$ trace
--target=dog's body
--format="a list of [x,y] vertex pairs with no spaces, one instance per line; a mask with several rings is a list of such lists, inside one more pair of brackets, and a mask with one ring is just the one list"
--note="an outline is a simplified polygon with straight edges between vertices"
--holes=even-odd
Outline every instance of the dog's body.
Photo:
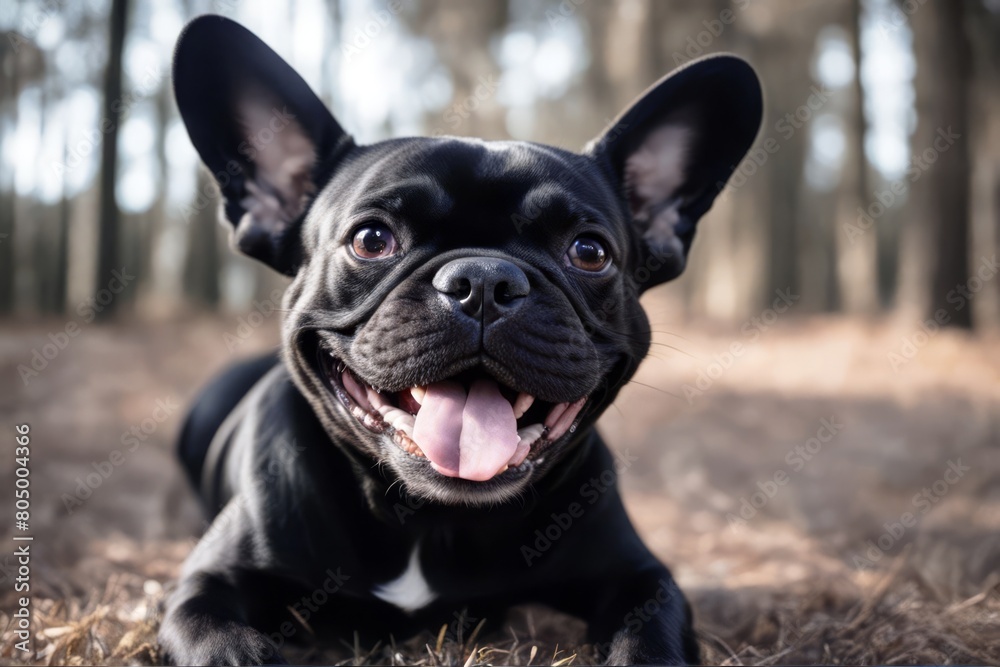
[[226,373],[199,400],[182,434],[181,455],[210,513],[221,511],[187,563],[160,630],[161,646],[181,664],[280,662],[280,644],[309,628],[321,636],[397,637],[454,621],[456,614],[494,619],[513,603],[540,602],[587,620],[592,639],[611,663],[679,663],[699,660],[689,609],[667,570],[644,546],[624,513],[615,482],[617,464],[592,425],[648,351],[650,329],[637,300],[640,290],[673,278],[682,271],[697,219],[706,211],[754,137],[760,118],[760,89],[750,67],[730,56],[700,62],[659,83],[584,154],[520,142],[413,138],[357,147],[286,64],[238,25],[208,16],[189,25],[174,57],[178,105],[197,149],[220,183],[239,248],[295,278],[286,295],[282,356],[247,363]]

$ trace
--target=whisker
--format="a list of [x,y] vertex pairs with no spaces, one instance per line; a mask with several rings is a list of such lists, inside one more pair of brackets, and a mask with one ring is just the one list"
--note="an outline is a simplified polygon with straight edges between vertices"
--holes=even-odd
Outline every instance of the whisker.
[[398,479],[391,483],[387,489],[385,495],[387,497],[392,488],[396,483],[401,483],[402,479],[398,477]]
[[672,397],[679,400],[682,400],[680,396],[666,390],[650,385],[634,380],[630,380],[627,384],[636,384],[654,390]]
[[[680,334],[668,331],[655,330],[656,333],[660,333],[666,335],[675,336],[673,337],[679,338],[688,342],[692,342],[691,340]],[[657,323],[653,322],[655,323],[651,323],[651,326],[659,326],[667,323]]]
[[688,352],[677,347],[655,341],[651,341],[650,344],[651,346],[655,346],[667,348],[676,351],[689,357],[693,359],[697,359],[697,357]]

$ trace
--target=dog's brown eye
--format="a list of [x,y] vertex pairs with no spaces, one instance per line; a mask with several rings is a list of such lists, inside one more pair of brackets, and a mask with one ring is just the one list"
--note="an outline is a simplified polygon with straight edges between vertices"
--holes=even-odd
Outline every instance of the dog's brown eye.
[[582,270],[594,272],[600,271],[607,265],[609,258],[604,246],[598,241],[592,237],[580,236],[574,240],[567,252],[566,258],[568,263]]
[[390,256],[396,251],[397,245],[394,237],[386,225],[379,223],[373,223],[360,228],[355,233],[352,244],[353,250],[356,256],[366,259],[376,259]]

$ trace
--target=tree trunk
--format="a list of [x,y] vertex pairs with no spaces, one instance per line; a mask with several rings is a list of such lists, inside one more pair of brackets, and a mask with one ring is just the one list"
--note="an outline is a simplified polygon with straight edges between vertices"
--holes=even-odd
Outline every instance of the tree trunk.
[[[100,205],[97,274],[95,289],[100,289],[111,279],[112,271],[121,269],[119,241],[121,217],[115,194],[117,175],[117,153],[119,126],[119,110],[122,98],[122,56],[125,39],[128,8],[128,0],[112,0],[109,33],[109,55],[105,73],[103,114],[101,131],[103,132],[100,180]],[[100,319],[107,319],[114,314],[119,302],[115,298],[100,314]]]
[[908,263],[909,271],[900,278],[911,282],[910,286],[901,288],[907,297],[916,291],[911,284],[919,273],[929,274],[928,297],[919,304],[926,318],[943,309],[947,316],[941,324],[971,328],[972,294],[965,291],[970,275],[968,258],[970,170],[968,141],[969,115],[970,50],[964,24],[964,2],[927,3],[912,16],[917,64],[917,104],[919,119],[913,141],[914,165],[921,175],[912,184],[912,214],[908,221],[910,237],[922,234],[926,240],[924,261],[903,255],[901,263]]
[[[0,179],[0,315],[12,313],[15,305],[14,286],[16,267],[14,248],[15,218],[16,212],[16,194],[13,173],[9,173]],[[19,66],[16,52],[5,38],[0,46],[1,59],[0,66],[6,72],[11,72],[10,76],[0,77],[0,109],[9,105],[10,110],[8,117],[12,120],[11,128],[17,128],[17,104],[19,93]]]
[[188,241],[185,256],[184,289],[190,298],[203,306],[215,308],[220,300],[219,276],[221,269],[218,250],[217,235],[219,223],[218,214],[218,203],[214,196],[210,198],[203,193],[213,191],[214,187],[211,175],[203,168],[199,168],[196,198],[209,200],[188,223],[187,236]]
[[[65,313],[68,291],[69,267],[69,246],[70,222],[72,214],[71,201],[68,191],[68,179],[64,178],[58,212],[58,219],[55,273],[54,279],[55,283],[53,298],[57,308],[57,312]],[[65,164],[68,159],[68,136],[64,134],[64,146],[63,159]]]
[[[1000,117],[995,111],[1000,108],[1000,89],[995,85],[1000,76],[1000,41],[996,37],[1000,32],[1000,16],[978,3],[973,3],[968,7],[970,14],[966,18],[972,45],[974,80],[972,85],[970,144],[972,167],[972,178],[970,202],[971,237],[970,245],[977,250],[971,259],[976,263],[981,255],[991,258],[1000,252],[1000,150]],[[994,278],[985,282],[974,301],[973,316],[976,327],[1000,328],[1000,280]],[[976,272],[975,264],[969,271]]]
[[868,162],[865,155],[866,120],[864,114],[864,89],[861,77],[862,65],[861,38],[861,0],[851,0],[849,23],[849,31],[854,62],[854,80],[851,92],[852,98],[846,114],[848,145],[842,171],[841,192],[837,202],[838,218],[836,239],[837,257],[837,272],[842,310],[852,314],[873,315],[879,306],[877,235],[878,220],[873,228],[864,229],[859,226],[859,216],[868,206],[870,195],[868,184]]

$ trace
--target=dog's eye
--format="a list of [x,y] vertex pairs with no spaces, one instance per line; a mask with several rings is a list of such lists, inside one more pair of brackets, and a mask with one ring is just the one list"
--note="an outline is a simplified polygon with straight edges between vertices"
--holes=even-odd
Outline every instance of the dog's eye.
[[567,263],[582,270],[593,272],[601,271],[609,261],[609,256],[601,242],[591,237],[581,236],[574,240],[566,254]]
[[397,248],[396,240],[387,226],[381,223],[373,223],[357,229],[353,238],[352,249],[357,257],[367,259],[375,259],[387,257],[393,254]]

